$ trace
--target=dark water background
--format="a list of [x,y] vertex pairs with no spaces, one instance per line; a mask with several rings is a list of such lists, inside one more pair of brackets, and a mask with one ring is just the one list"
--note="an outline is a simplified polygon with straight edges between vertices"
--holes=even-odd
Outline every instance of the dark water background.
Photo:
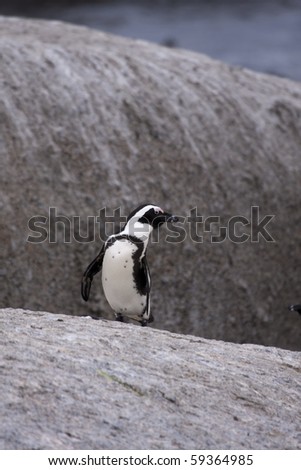
[[8,2],[0,2],[0,14],[12,15],[62,20],[99,29],[108,32],[133,38],[143,39],[174,47],[180,47],[207,54],[230,64],[243,66],[255,70],[301,80],[301,0],[185,0],[124,0],[52,1],[12,0]]

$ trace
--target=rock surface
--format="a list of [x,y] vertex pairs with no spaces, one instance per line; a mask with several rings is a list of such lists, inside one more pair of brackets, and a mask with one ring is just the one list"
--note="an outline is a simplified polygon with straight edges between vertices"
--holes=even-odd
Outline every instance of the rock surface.
[[[31,21],[14,18],[0,18],[0,177],[1,307],[20,307],[81,315],[88,314],[110,316],[110,311],[96,277],[90,302],[86,305],[80,298],[80,280],[83,271],[99,250],[102,243],[89,232],[88,243],[77,243],[72,235],[78,233],[72,224],[70,243],[64,243],[63,222],[58,222],[56,243],[27,243],[28,236],[39,235],[28,229],[28,221],[37,214],[47,219],[50,207],[56,208],[57,214],[70,218],[81,216],[81,235],[85,237],[87,216],[98,216],[99,209],[106,207],[110,216],[118,206],[124,215],[141,202],[152,201],[186,218],[195,206],[202,216],[221,216],[223,226],[235,214],[250,218],[250,206],[260,206],[260,219],[267,214],[276,215],[267,228],[276,242],[268,243],[260,237],[259,242],[234,243],[229,240],[219,243],[210,243],[210,234],[198,229],[205,243],[196,243],[188,235],[182,243],[167,243],[164,229],[159,243],[149,249],[149,260],[153,281],[152,303],[155,320],[154,327],[236,342],[253,342],[300,350],[301,319],[286,311],[288,304],[300,302],[301,217],[300,208],[301,84],[230,67],[198,54],[115,37],[95,31],[56,22]],[[239,235],[244,227],[240,224],[236,229]],[[188,224],[179,228],[189,231]]]
[[301,353],[254,345],[240,345],[205,339],[103,320],[95,321],[88,317],[77,317],[3,308],[0,313],[1,369],[1,415],[0,448],[5,449],[225,449],[301,449],[300,366]]

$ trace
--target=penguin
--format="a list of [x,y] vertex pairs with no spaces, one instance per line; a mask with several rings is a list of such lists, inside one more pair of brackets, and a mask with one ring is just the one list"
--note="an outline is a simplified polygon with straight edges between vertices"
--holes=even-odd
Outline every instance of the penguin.
[[297,311],[301,316],[301,304],[294,304],[296,305],[291,305],[287,308],[291,311]]
[[102,284],[105,296],[115,314],[116,320],[121,321],[128,319],[136,321],[145,327],[155,319],[150,310],[150,299],[151,281],[149,269],[146,258],[146,254],[149,238],[153,230],[157,230],[164,222],[178,222],[177,217],[152,204],[142,204],[130,213],[124,226],[119,233],[109,236],[97,256],[89,265],[83,275],[81,286],[81,293],[84,300],[88,301],[93,278],[102,269]]

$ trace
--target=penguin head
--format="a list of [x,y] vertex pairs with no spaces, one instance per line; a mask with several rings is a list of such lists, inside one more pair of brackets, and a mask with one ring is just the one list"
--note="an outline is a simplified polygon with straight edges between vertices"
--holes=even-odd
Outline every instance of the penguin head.
[[178,218],[170,213],[166,212],[158,206],[151,204],[144,204],[139,206],[133,211],[130,214],[127,219],[127,222],[125,226],[125,230],[134,235],[139,237],[139,233],[143,233],[148,232],[148,236],[153,229],[157,229],[166,222],[177,222]]

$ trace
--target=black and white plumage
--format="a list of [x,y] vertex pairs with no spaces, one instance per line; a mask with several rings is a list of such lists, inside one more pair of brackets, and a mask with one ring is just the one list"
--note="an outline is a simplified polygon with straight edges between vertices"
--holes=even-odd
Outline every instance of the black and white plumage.
[[149,239],[153,229],[157,229],[166,222],[176,222],[178,218],[164,211],[160,207],[150,204],[145,204],[138,207],[128,216],[126,224],[119,233],[109,236],[98,255],[87,268],[82,279],[82,296],[84,300],[88,300],[93,277],[102,269],[102,283],[106,299],[114,311],[117,320],[122,321],[126,317],[139,322],[144,326],[153,321],[153,317],[150,311],[150,295],[151,283],[149,270],[146,258],[146,252]]
[[297,311],[301,316],[301,304],[296,304],[294,305],[290,305],[289,308],[290,311]]

